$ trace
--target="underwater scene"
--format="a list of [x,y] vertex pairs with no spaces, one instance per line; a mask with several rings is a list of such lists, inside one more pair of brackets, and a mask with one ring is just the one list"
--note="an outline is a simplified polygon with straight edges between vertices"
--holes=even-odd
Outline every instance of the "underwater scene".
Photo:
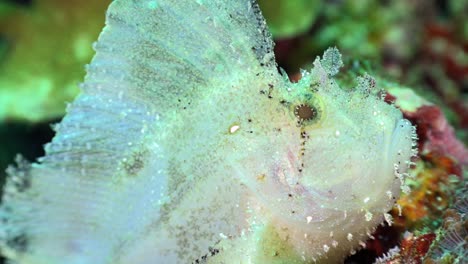
[[103,0],[0,0],[0,264],[146,264],[169,263],[254,264],[335,263],[358,264],[437,264],[468,263],[468,183],[468,0]]

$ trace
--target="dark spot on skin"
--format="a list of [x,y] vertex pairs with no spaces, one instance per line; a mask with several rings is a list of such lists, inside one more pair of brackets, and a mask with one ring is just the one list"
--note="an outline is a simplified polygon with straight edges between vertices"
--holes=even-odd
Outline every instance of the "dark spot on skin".
[[258,175],[256,179],[258,180],[256,181],[263,182],[266,180],[266,175],[265,174],[262,174]]
[[302,161],[300,167],[299,165],[298,172],[301,173],[302,173],[304,168],[304,164],[303,160],[305,155],[306,147],[305,149],[306,142],[309,138],[309,135],[303,130],[301,130],[300,136],[302,141],[301,144],[302,146],[298,155],[299,160],[301,160]]
[[260,90],[260,94],[265,95],[267,95],[268,98],[271,99],[274,97],[271,94],[273,90],[274,86],[271,84],[267,85],[269,86],[268,91],[266,90]]
[[220,251],[220,250],[215,248],[209,247],[209,253],[191,263],[194,264],[202,264],[207,262],[208,257],[211,257],[217,255]]
[[6,241],[7,246],[19,252],[24,252],[27,250],[28,244],[28,240],[27,236],[23,233],[11,238]]
[[272,84],[268,84],[269,88],[268,93],[268,98],[271,99],[273,98],[271,95],[274,88],[274,85]]
[[211,248],[211,246],[209,249],[211,256],[214,256],[219,253],[220,250],[215,248]]
[[140,170],[144,168],[146,159],[146,157],[148,154],[146,150],[142,151],[137,151],[131,154],[131,156],[122,162],[122,166],[128,176],[136,176]]
[[311,83],[310,86],[311,91],[316,92],[318,91],[318,88],[320,84],[317,82],[313,83]]

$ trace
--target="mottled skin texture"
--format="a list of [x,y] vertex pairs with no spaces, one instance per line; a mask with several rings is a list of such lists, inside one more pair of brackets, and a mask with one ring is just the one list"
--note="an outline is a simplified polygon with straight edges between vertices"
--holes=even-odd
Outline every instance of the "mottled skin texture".
[[24,167],[11,171],[0,213],[1,220],[0,235],[3,254],[21,264],[90,263],[131,263],[142,264],[165,263],[309,263],[315,261],[338,262],[369,235],[399,194],[400,182],[412,152],[413,129],[398,110],[374,96],[375,83],[369,75],[359,79],[356,91],[343,92],[332,79],[342,65],[341,56],[336,49],[329,49],[310,72],[305,72],[300,83],[292,83],[277,71],[272,51],[273,45],[257,5],[250,0],[216,1],[180,1],[116,0],[109,8],[106,25],[95,47],[97,53],[88,68],[81,95],[72,103],[64,120],[56,127],[57,135],[46,147],[46,155],[30,168]]

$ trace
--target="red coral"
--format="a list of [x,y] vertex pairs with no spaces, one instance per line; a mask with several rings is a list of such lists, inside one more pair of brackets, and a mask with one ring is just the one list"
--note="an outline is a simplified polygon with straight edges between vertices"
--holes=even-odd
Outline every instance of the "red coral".
[[417,126],[417,132],[419,139],[419,148],[420,152],[430,152],[439,153],[444,156],[451,156],[457,160],[462,165],[468,165],[468,151],[463,144],[456,137],[453,129],[448,123],[444,115],[438,107],[430,105],[426,105],[419,108],[414,112],[404,112],[405,117]]
[[410,236],[404,239],[401,244],[401,250],[400,254],[401,258],[401,263],[407,263],[422,264],[422,259],[427,253],[432,242],[437,235],[431,233],[416,237]]
[[423,264],[423,259],[426,255],[432,243],[436,237],[436,235],[432,233],[427,234],[416,237],[410,233],[402,240],[400,248],[392,249],[388,254],[381,258],[377,259],[376,264]]

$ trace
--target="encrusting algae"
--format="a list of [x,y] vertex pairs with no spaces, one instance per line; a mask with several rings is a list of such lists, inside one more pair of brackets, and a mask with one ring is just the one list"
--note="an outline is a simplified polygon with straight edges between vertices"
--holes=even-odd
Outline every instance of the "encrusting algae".
[[396,107],[384,102],[376,81],[367,74],[358,78],[356,88],[350,91],[342,90],[333,78],[342,65],[341,55],[336,48],[329,48],[310,71],[304,71],[299,82],[293,83],[277,70],[271,38],[257,4],[250,0],[216,1],[139,1],[115,0],[109,8],[105,27],[95,46],[96,54],[89,67],[80,94],[70,106],[62,122],[55,126],[57,136],[45,147],[46,155],[31,165],[21,161],[17,169],[10,169],[0,212],[0,242],[4,256],[21,264],[155,263],[336,263],[363,245],[377,225],[385,221],[391,224],[390,210],[399,196],[401,186],[407,176],[414,150],[415,130]]

